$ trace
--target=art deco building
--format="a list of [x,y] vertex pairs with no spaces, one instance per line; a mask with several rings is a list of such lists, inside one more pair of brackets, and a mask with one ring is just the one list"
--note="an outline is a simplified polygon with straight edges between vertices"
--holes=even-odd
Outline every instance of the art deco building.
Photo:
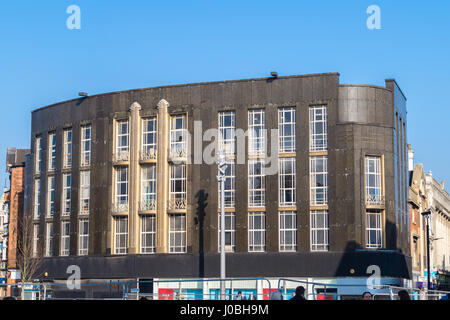
[[[219,273],[219,202],[216,164],[203,156],[221,149],[226,152],[228,161],[225,185],[227,272],[228,277],[306,277],[336,279],[342,277],[366,278],[369,265],[378,265],[384,278],[409,279],[411,271],[407,199],[408,191],[406,99],[394,79],[386,80],[386,87],[340,84],[338,73],[321,74],[177,85],[103,94],[76,99],[37,109],[32,112],[33,184],[30,207],[35,219],[36,248],[41,240],[45,247],[45,269],[51,279],[65,279],[67,266],[80,265],[84,279],[200,278],[217,277]],[[218,140],[208,137],[207,129],[218,129]],[[271,135],[273,129],[279,130],[277,135]]]

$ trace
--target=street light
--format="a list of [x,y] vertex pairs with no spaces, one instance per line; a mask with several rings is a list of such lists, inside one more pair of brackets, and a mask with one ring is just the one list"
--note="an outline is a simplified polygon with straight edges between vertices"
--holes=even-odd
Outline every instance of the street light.
[[430,210],[423,212],[420,214],[426,218],[426,229],[427,249],[427,287],[429,291],[431,289],[430,274],[431,273],[430,266],[430,247],[429,228],[429,218],[431,214],[431,210]]
[[220,250],[220,276],[221,280],[220,287],[221,299],[225,300],[225,279],[226,275],[225,271],[226,266],[225,261],[225,222],[224,199],[225,175],[227,166],[225,153],[221,150],[216,153],[217,158],[218,172],[217,179],[219,183],[220,193],[220,207],[221,211],[220,222],[221,243]]

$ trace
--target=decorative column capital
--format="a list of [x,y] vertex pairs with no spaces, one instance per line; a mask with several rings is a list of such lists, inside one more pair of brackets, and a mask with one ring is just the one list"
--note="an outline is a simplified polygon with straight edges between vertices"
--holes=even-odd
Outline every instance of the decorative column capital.
[[168,108],[169,106],[169,102],[164,99],[162,99],[158,102],[157,107],[158,105],[158,109],[164,108]]
[[136,110],[138,111],[142,109],[140,104],[138,102],[134,102],[130,107],[129,110],[132,111]]

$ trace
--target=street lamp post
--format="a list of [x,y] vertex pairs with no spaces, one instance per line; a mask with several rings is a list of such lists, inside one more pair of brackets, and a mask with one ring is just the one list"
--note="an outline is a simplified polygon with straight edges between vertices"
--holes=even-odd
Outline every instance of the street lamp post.
[[225,171],[227,167],[225,153],[222,151],[217,152],[218,160],[217,158],[218,170],[218,174],[217,179],[219,183],[220,189],[220,207],[221,211],[220,216],[220,239],[221,243],[220,248],[220,276],[221,280],[220,285],[220,289],[221,299],[224,300],[226,299],[225,284],[226,273],[225,252],[225,221],[224,198],[225,176]]
[[431,214],[431,210],[427,210],[429,211],[422,212],[421,215],[423,215],[426,219],[426,231],[427,251],[427,289],[429,290],[431,289],[430,274],[431,273],[430,266],[430,246],[429,227],[429,218]]

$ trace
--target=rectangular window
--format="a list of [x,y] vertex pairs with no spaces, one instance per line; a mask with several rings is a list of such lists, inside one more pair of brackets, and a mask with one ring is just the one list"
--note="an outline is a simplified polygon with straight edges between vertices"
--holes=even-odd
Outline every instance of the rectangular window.
[[87,255],[89,250],[89,220],[86,218],[84,218],[79,220],[79,229],[78,250],[78,255]]
[[81,127],[81,166],[90,166],[91,158],[91,125],[85,125]]
[[279,211],[279,251],[297,251],[297,213],[294,211]]
[[63,138],[64,142],[63,149],[63,167],[66,168],[71,168],[72,164],[72,129],[65,129],[63,133]]
[[126,254],[128,251],[128,217],[116,217],[114,218],[115,224],[115,254]]
[[371,205],[382,205],[383,203],[382,186],[381,188],[382,183],[381,172],[381,157],[367,156],[365,158],[365,167],[366,199],[366,204]]
[[254,159],[250,159],[248,162],[248,207],[265,207],[265,181],[264,164],[264,160]]
[[37,219],[40,217],[41,208],[40,204],[41,200],[40,201],[41,193],[41,181],[39,178],[34,180],[34,218]]
[[141,253],[156,253],[156,219],[154,215],[141,215],[141,238],[140,249]]
[[61,251],[60,255],[63,256],[67,256],[69,255],[70,247],[70,222],[68,221],[62,221],[61,224]]
[[48,177],[47,198],[47,217],[49,218],[53,217],[55,210],[55,177],[53,176],[49,176],[51,177]]
[[62,216],[66,216],[70,215],[71,209],[71,174],[69,173],[67,174],[63,174],[63,182],[62,203]]
[[80,214],[89,214],[90,200],[90,171],[80,171]]
[[141,166],[141,197],[140,210],[146,211],[147,210],[156,210],[156,165],[150,165],[148,166]]
[[382,248],[382,212],[379,210],[366,210],[366,248]]
[[187,136],[186,115],[182,114],[176,115],[171,116],[170,125],[170,158],[183,158],[187,156]]
[[236,142],[235,133],[236,122],[235,115],[235,111],[225,111],[223,112],[219,112],[219,150],[222,150],[225,154],[230,155],[235,154],[235,146]]
[[37,257],[39,253],[38,251],[39,233],[39,224],[34,224],[33,227],[33,257]]
[[40,173],[42,170],[42,139],[40,136],[35,138],[35,173]]
[[266,225],[265,212],[248,212],[248,226],[249,230],[248,239],[248,252],[264,252],[266,249]]
[[115,160],[118,161],[125,161],[129,160],[129,122],[128,120],[125,120],[121,121],[117,121],[116,130],[116,151]]
[[53,131],[53,133],[49,133],[48,138],[48,170],[50,171],[54,171],[56,166],[56,135]]
[[296,167],[295,158],[280,158],[279,161],[279,206],[292,206],[296,205]]
[[[235,238],[236,228],[235,217],[235,213],[233,212],[225,212],[225,251],[228,252],[234,252],[235,250],[235,242],[236,244]],[[218,222],[219,230],[218,234],[219,238],[218,242],[219,246],[219,251],[220,253],[221,239],[221,217],[219,212],[218,217]]]
[[249,143],[249,152],[248,150],[249,155],[264,155],[266,152],[266,142],[265,119],[265,110],[261,109],[257,110],[250,110],[248,115]]
[[[225,170],[224,195],[224,207],[227,208],[234,208],[235,206],[235,182],[236,178],[235,169],[235,163],[231,161],[228,161],[227,166]],[[218,190],[219,198],[218,196],[219,203],[219,207],[220,209],[221,201],[220,184],[218,184]]]
[[52,256],[53,254],[53,240],[54,236],[53,223],[51,222],[47,223],[46,224],[46,241],[45,256]]
[[169,216],[169,253],[186,253],[186,220],[184,214],[173,214]]
[[323,106],[316,106],[310,107],[309,113],[310,117],[310,151],[322,151],[327,150],[328,137],[327,136],[327,107],[322,105]]
[[311,239],[310,237],[311,245],[311,251],[329,251],[329,228],[328,211],[324,210],[319,211],[311,211],[310,213]]
[[296,129],[296,111],[295,107],[284,107],[279,109],[278,116],[279,126],[279,152],[283,153],[296,152],[296,137],[295,133]]
[[311,205],[326,205],[328,202],[328,181],[327,156],[318,156],[316,157],[310,157],[310,177],[311,199]]
[[143,160],[152,159],[156,159],[157,143],[157,122],[156,118],[146,118],[142,120],[142,150],[141,159]]
[[128,167],[116,167],[116,173],[115,178],[116,176],[115,191],[115,201],[114,206],[115,204],[114,212],[124,212],[128,211]]
[[177,165],[170,165],[170,180],[169,205],[169,209],[186,209],[186,165],[182,164]]

